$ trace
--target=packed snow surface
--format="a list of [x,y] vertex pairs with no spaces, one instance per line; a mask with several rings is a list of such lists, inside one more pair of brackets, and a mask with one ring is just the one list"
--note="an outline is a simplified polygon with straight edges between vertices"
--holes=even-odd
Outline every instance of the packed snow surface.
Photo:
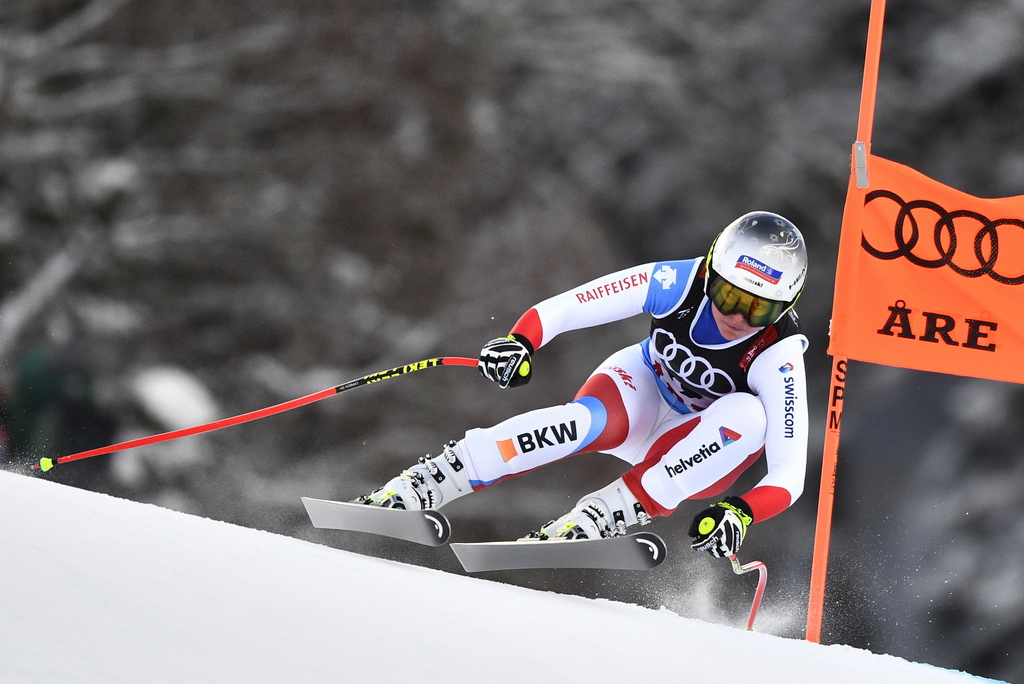
[[989,680],[844,646],[824,646],[683,618],[668,611],[526,589],[361,555],[0,471],[0,682],[9,683],[137,682],[315,682],[396,681],[478,684],[482,682],[625,682],[710,681],[853,684],[962,684]]

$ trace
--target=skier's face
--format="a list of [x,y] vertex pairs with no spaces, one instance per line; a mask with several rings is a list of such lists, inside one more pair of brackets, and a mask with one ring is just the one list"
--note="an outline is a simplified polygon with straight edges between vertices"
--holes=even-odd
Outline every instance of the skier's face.
[[758,294],[749,292],[729,282],[719,275],[713,274],[708,285],[708,295],[717,310],[727,317],[737,312],[742,314],[748,324],[754,328],[763,327],[777,320],[790,305],[785,302],[769,299]]
[[730,341],[737,340],[764,328],[751,326],[747,321],[743,313],[737,312],[727,315],[723,314],[713,303],[711,308],[713,317],[723,338]]

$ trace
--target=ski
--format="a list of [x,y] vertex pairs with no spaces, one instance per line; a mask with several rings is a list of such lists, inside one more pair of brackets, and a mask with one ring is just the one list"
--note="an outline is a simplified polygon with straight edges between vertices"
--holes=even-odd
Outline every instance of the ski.
[[660,537],[651,533],[641,532],[625,536],[595,539],[567,540],[528,540],[474,543],[457,543],[451,545],[466,572],[548,568],[572,568],[638,570],[650,569],[662,563],[667,553],[666,545]]
[[436,510],[406,510],[381,507],[359,503],[334,501],[303,497],[302,501],[313,526],[317,528],[365,532],[404,540],[430,546],[440,546],[447,542],[451,533],[451,526],[444,514]]

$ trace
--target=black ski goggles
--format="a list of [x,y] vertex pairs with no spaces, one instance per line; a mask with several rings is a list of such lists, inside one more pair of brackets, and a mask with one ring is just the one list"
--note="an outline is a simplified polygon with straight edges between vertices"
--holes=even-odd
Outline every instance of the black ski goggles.
[[716,273],[712,273],[708,288],[708,295],[714,305],[723,315],[728,316],[737,313],[741,313],[748,324],[753,327],[760,328],[771,324],[778,320],[786,310],[790,307],[790,303],[759,297],[747,292],[727,281]]

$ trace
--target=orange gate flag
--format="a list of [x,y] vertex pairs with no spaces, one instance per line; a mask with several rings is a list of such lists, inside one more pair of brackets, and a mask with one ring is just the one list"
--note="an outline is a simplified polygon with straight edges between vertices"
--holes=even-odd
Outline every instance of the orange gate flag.
[[856,174],[851,174],[840,240],[829,354],[879,364],[957,375],[1024,383],[1024,196],[995,199],[978,198],[939,183],[906,166],[870,154],[866,155],[867,187],[857,187]]

